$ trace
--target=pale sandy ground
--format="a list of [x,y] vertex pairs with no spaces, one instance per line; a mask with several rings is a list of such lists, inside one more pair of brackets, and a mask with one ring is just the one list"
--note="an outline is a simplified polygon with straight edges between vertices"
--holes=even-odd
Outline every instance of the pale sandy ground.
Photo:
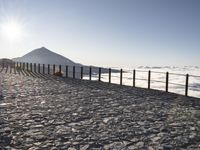
[[99,150],[103,149],[112,150],[118,150],[147,149],[147,150],[160,149],[168,150],[173,149],[200,149],[200,99],[191,98],[178,95],[153,90],[149,90],[109,84],[100,82],[75,80],[69,79],[64,79],[48,75],[36,74],[25,72],[19,72],[4,68],[3,71],[0,67],[0,149],[10,149],[49,150],[64,149],[74,150],[78,149],[85,150]]

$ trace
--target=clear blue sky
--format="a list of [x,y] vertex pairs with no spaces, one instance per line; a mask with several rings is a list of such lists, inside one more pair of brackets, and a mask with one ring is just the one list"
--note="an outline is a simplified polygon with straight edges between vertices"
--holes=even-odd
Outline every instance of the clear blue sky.
[[176,66],[191,65],[196,65],[200,66],[200,0],[0,0],[0,25],[4,23],[8,20],[13,20],[20,24],[23,35],[14,41],[7,39],[4,34],[0,34],[0,57],[11,57],[21,56],[33,49],[44,46],[77,62],[85,64],[103,66],[112,66],[129,67],[141,65],[149,66],[155,66],[172,65]]

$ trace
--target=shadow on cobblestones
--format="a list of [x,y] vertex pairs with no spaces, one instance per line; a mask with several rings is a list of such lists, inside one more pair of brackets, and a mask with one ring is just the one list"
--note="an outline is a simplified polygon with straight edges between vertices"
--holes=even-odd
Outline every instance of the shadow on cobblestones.
[[167,93],[159,91],[115,85],[101,82],[61,78],[50,75],[36,73],[16,71],[16,74],[8,68],[4,68],[1,72],[1,94],[2,98],[0,101],[0,149],[27,149],[31,150],[54,149],[65,149],[74,150],[78,149],[85,150],[90,149],[99,150],[103,149],[108,150],[118,150],[147,149],[200,149],[200,100],[196,98],[185,97],[175,94]]

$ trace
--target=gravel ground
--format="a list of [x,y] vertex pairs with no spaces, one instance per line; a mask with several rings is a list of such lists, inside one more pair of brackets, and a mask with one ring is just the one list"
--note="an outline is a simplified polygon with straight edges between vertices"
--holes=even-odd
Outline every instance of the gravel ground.
[[182,96],[175,94],[152,90],[122,86],[100,82],[80,80],[76,79],[65,79],[56,77],[49,75],[44,75],[6,68],[0,69],[0,149],[47,150],[55,150],[59,149],[70,150],[126,150],[143,149],[152,150],[157,149],[161,150],[180,149],[200,149],[200,99]]

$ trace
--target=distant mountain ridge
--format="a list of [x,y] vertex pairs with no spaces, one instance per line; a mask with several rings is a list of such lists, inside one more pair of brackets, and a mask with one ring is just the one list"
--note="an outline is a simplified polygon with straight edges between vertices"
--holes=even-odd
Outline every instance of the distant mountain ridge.
[[6,58],[1,58],[0,61],[0,63],[4,63],[7,64],[12,63],[14,62],[10,59]]
[[12,60],[16,62],[18,61],[19,62],[36,63],[45,64],[54,64],[61,65],[76,66],[80,66],[80,64],[76,63],[69,59],[48,49],[44,47],[42,47],[34,50],[33,50],[30,52],[21,57],[13,58]]

